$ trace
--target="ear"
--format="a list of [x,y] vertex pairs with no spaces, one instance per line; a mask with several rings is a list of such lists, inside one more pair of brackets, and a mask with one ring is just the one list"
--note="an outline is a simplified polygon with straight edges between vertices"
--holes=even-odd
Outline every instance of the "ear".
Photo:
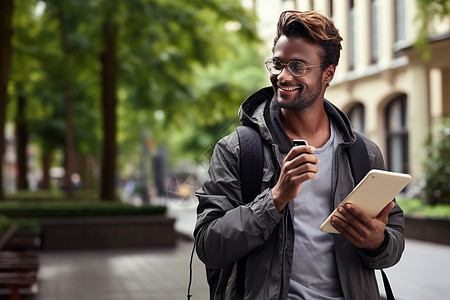
[[335,72],[336,68],[336,66],[332,64],[331,63],[323,72],[323,77],[324,83],[328,85],[332,80],[334,77]]

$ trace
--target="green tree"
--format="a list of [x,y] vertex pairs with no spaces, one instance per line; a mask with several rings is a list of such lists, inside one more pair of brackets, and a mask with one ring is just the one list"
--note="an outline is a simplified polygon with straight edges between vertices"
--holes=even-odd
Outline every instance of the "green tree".
[[[206,1],[136,1],[118,2],[107,18],[109,36],[104,35],[106,41],[112,37],[116,38],[116,51],[118,64],[117,75],[119,83],[126,89],[127,100],[137,109],[155,110],[156,107],[165,111],[170,119],[175,107],[179,110],[181,103],[193,103],[196,96],[193,88],[194,80],[193,72],[195,66],[217,62],[227,47],[227,39],[223,36],[225,23],[229,21],[237,21],[242,25],[241,35],[251,39],[254,37],[248,16],[237,1],[231,0],[225,1],[210,0]],[[114,166],[116,157],[115,145],[105,139],[104,144],[102,167],[102,199],[110,199],[113,194],[115,177],[107,177],[116,175],[113,169],[106,171],[107,166]],[[109,118],[105,115],[104,120],[114,121],[115,97],[112,91],[113,84],[104,85],[101,90],[108,90],[108,99],[103,101],[103,111],[108,113]],[[115,141],[116,134],[113,130],[116,125],[110,127],[105,125],[105,137],[112,136],[111,140]],[[115,70],[112,58],[109,62],[110,70]],[[105,49],[114,49],[110,43]],[[150,121],[144,116],[143,123]],[[103,63],[104,70],[108,67]]]
[[427,148],[427,162],[425,168],[425,181],[424,192],[426,201],[430,204],[450,204],[450,118],[445,118],[438,126],[438,133],[433,140],[431,133],[430,135]]
[[429,59],[431,54],[429,50],[429,41],[428,39],[432,31],[431,32],[430,22],[433,18],[437,17],[442,19],[443,18],[450,15],[450,0],[416,0],[417,11],[416,20],[419,25],[419,29],[415,45],[419,52],[425,59]]
[[[6,111],[8,100],[7,88],[9,77],[10,68],[11,48],[12,24],[13,4],[13,0],[7,0],[3,1],[0,1],[0,69],[0,161],[3,161],[3,154],[5,146],[4,128],[6,117]],[[3,175],[0,171],[0,199],[4,199],[3,184]]]
[[16,100],[11,103],[12,108],[9,111],[9,120],[15,119],[16,129],[16,145],[18,172],[17,185],[17,190],[28,189],[27,174],[27,155],[26,151],[29,138],[29,129],[27,107],[31,93],[31,88],[33,85],[33,74],[36,74],[36,69],[38,65],[38,61],[34,56],[36,48],[33,46],[34,42],[33,38],[36,34],[36,28],[38,24],[34,14],[34,0],[15,0],[15,9],[12,21],[14,33],[12,37],[12,50],[11,69],[9,91],[11,98]]
[[[177,133],[176,137],[168,141],[170,147],[176,156],[189,154],[192,159],[197,162],[209,160],[214,145],[220,138],[234,130],[239,124],[237,116],[238,108],[245,98],[267,83],[267,73],[264,68],[263,59],[258,53],[259,45],[258,40],[241,42],[237,38],[233,44],[234,50],[218,65],[212,65],[207,68],[198,68],[195,73],[196,82],[195,87],[198,96],[193,104],[188,102],[182,103],[178,110],[174,110],[173,115],[174,122],[168,126],[168,131]],[[167,135],[167,131],[162,133]],[[185,113],[190,110],[189,114]]]
[[118,3],[115,1],[103,1],[104,15],[102,26],[102,30],[103,46],[101,56],[102,74],[101,72],[102,82],[102,100],[103,122],[103,140],[101,174],[101,188],[100,195],[101,199],[113,201],[115,199],[116,163],[117,150],[116,135],[116,126],[117,84],[117,63],[116,59],[117,45],[118,25],[114,14]]
[[[16,35],[12,95],[17,98],[21,94],[26,96],[25,114],[31,140],[39,143],[43,156],[44,183],[48,187],[48,169],[55,150],[65,148],[73,152],[102,158],[101,199],[113,200],[117,173],[115,162],[118,155],[124,156],[135,151],[131,144],[139,144],[140,127],[146,126],[157,140],[166,141],[169,130],[182,120],[201,130],[200,134],[215,135],[210,128],[219,128],[229,119],[249,87],[252,79],[244,83],[229,71],[227,61],[240,61],[232,57],[242,55],[240,45],[252,44],[256,39],[252,26],[253,22],[237,0],[220,1],[216,0],[198,1],[117,0],[113,1],[92,0],[86,1],[66,0],[45,0],[37,3],[46,3],[41,15],[30,16],[20,10],[15,29]],[[200,116],[205,107],[212,113],[216,110],[223,110],[225,118],[214,113],[215,117],[205,123],[189,116]],[[34,8],[36,2],[29,0],[17,0],[22,6]],[[240,30],[232,31],[225,29],[228,21],[240,26]],[[155,111],[164,111],[164,121],[154,117]],[[214,64],[222,65],[215,71],[224,72],[221,76],[214,75]],[[71,166],[66,166],[67,174],[71,174]],[[101,140],[103,145],[101,153],[98,146]],[[21,70],[19,61],[26,61]],[[231,68],[243,68],[241,63]],[[208,101],[212,96],[221,98]],[[121,148],[117,151],[117,140]],[[102,114],[104,124],[100,122]]]
[[[42,154],[43,177],[43,188],[49,188],[49,170],[55,150],[72,148],[65,157],[72,157],[68,175],[72,173],[70,169],[78,171],[83,164],[75,164],[73,159],[81,154],[97,153],[98,135],[94,129],[98,122],[97,113],[99,109],[97,98],[98,82],[98,69],[95,64],[98,60],[97,52],[93,50],[92,31],[87,24],[92,23],[93,14],[83,14],[88,8],[85,1],[40,1],[36,7],[36,1],[28,0],[16,0],[17,6],[15,15],[13,69],[13,86],[23,86],[22,90],[29,100],[25,112],[31,139],[37,142],[40,146]],[[13,87],[11,95],[19,95],[19,89]],[[71,194],[70,185],[66,183],[68,194]],[[67,164],[68,159],[64,158],[63,163]],[[66,181],[70,180],[66,175]]]

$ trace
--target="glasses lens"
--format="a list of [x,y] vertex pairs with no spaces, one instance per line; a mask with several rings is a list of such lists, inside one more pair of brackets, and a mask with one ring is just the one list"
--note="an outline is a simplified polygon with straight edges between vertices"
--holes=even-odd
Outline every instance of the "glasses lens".
[[281,62],[275,59],[271,58],[267,60],[265,64],[266,64],[267,70],[272,74],[277,75],[281,72],[282,68],[282,66]]
[[294,76],[300,76],[304,75],[306,70],[306,66],[303,62],[297,61],[291,61],[288,66],[290,70]]

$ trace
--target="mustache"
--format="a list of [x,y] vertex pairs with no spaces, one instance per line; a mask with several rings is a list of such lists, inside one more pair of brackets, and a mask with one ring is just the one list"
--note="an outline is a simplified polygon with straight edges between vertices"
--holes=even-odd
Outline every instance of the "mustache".
[[305,86],[301,84],[299,84],[283,83],[279,81],[276,82],[277,86],[287,87],[302,88]]

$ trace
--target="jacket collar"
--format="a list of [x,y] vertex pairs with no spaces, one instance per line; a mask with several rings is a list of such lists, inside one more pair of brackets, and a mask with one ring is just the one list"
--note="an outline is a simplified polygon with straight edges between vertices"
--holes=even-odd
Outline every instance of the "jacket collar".
[[[270,144],[274,143],[279,145],[281,152],[288,152],[292,146],[287,135],[282,127],[280,119],[281,110],[273,99],[274,92],[272,87],[267,87],[258,91],[251,95],[244,101],[239,110],[239,117],[242,125],[249,126],[259,130],[264,140]],[[343,135],[343,144],[347,146],[351,145],[356,139],[351,127],[348,117],[338,108],[328,100],[324,98],[324,108],[326,113],[334,122]]]

